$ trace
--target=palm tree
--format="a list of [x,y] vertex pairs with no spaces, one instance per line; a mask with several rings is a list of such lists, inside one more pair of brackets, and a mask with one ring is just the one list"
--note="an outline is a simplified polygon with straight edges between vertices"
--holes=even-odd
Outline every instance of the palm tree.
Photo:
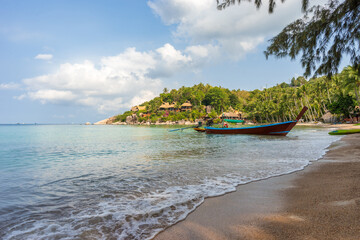
[[343,83],[346,88],[353,89],[355,93],[356,99],[358,104],[360,104],[359,90],[360,86],[360,72],[352,67],[351,66],[347,66],[342,72],[341,75],[344,79],[343,78],[344,82]]

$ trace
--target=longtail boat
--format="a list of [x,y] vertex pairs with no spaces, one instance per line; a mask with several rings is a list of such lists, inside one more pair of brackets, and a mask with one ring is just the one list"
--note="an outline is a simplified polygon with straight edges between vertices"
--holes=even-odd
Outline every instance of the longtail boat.
[[192,128],[196,131],[201,132],[205,132],[205,128],[201,128],[197,127],[198,128]]
[[299,114],[295,120],[291,121],[284,122],[265,125],[253,126],[253,127],[231,128],[221,128],[209,127],[205,127],[205,130],[207,134],[246,134],[267,135],[271,135],[286,136],[297,123],[301,118],[308,108],[304,107]]

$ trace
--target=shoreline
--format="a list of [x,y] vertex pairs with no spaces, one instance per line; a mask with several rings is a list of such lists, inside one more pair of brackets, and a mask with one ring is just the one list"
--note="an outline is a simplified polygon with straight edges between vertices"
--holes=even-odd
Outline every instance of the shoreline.
[[[134,123],[118,122],[105,124],[101,123],[85,124],[86,125],[110,125],[110,126],[114,125],[135,126],[185,126],[194,125],[198,124],[198,121],[193,122],[191,121],[171,122],[170,121],[166,122],[162,122],[152,123],[148,122],[144,123]],[[356,125],[352,123],[330,124],[332,123],[313,123],[301,122],[296,124],[296,126],[318,127],[322,128],[326,128],[347,129],[360,129],[360,125]],[[261,125],[272,124],[274,123],[269,123],[257,124],[249,123],[244,125],[240,124],[239,126],[244,126],[244,127]]]
[[[323,156],[319,159],[312,162],[303,169],[290,173],[237,186],[236,191],[216,197],[206,198],[204,202],[183,220],[157,234],[153,239],[159,240],[166,239],[302,239],[306,236],[310,239],[337,239],[341,238],[356,239],[360,237],[360,210],[360,187],[356,187],[360,184],[360,162],[356,156],[360,156],[360,134],[352,134],[332,143]],[[349,191],[355,188],[359,191]],[[336,171],[336,176],[332,175]]]

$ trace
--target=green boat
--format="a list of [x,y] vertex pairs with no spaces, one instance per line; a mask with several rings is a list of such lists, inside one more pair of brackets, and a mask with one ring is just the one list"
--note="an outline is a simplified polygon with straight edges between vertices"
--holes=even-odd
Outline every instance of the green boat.
[[329,132],[330,135],[342,135],[351,134],[360,133],[360,129],[339,129],[341,130],[337,130]]
[[224,119],[225,122],[234,123],[242,123],[245,121],[243,120],[228,119]]

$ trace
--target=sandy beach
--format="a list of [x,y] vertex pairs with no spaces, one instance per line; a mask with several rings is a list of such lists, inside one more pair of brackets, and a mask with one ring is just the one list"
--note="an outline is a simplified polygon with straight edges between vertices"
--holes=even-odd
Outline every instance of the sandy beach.
[[327,124],[321,123],[297,123],[297,126],[317,127],[329,128],[329,129],[333,128],[338,129],[360,129],[360,125],[350,124],[342,123],[344,124],[331,124],[325,123]]
[[155,240],[170,239],[360,239],[360,133],[343,137],[340,141],[334,143],[324,157],[306,167],[304,170],[285,175],[238,186],[236,191],[219,197],[209,198],[184,220],[167,229],[156,236]]

